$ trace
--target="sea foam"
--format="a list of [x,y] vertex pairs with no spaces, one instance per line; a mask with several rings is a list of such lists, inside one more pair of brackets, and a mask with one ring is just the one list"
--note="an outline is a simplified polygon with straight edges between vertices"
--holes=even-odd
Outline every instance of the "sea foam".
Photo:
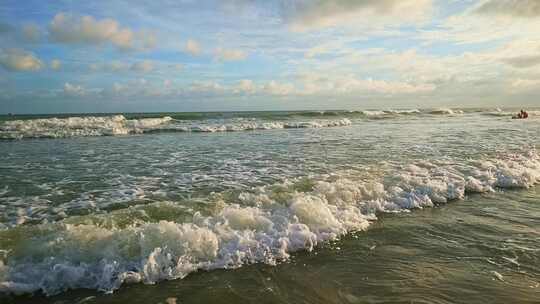
[[[528,188],[540,182],[540,156],[534,150],[520,154],[503,154],[496,158],[473,161],[461,164],[441,161],[423,162],[399,165],[382,178],[354,179],[337,173],[311,180],[309,189],[300,191],[296,181],[285,181],[279,184],[255,188],[226,202],[216,195],[213,210],[208,213],[195,212],[190,220],[179,222],[172,220],[139,220],[127,225],[104,225],[84,219],[77,223],[65,221],[28,227],[30,236],[0,258],[0,292],[18,294],[40,291],[48,295],[54,295],[69,289],[89,288],[111,293],[125,283],[138,283],[153,284],[160,281],[183,278],[196,270],[229,269],[252,263],[265,263],[271,265],[289,259],[291,253],[301,250],[311,251],[322,243],[337,239],[348,233],[365,230],[383,212],[406,212],[464,198],[467,194],[493,191],[497,188]],[[182,204],[161,202],[156,208],[178,206]],[[115,211],[101,216],[107,218],[109,223],[114,222]],[[143,214],[148,206],[128,208]]]
[[268,122],[248,120],[223,123],[208,121],[195,121],[191,123],[183,121],[176,121],[168,116],[157,118],[127,119],[122,115],[96,117],[92,116],[80,117],[36,119],[7,121],[0,125],[0,139],[45,138],[60,138],[86,136],[109,136],[146,133],[151,132],[222,132],[279,129],[298,128],[317,128],[347,126],[351,124],[350,120],[346,118],[334,120],[293,121],[289,122],[273,121]]

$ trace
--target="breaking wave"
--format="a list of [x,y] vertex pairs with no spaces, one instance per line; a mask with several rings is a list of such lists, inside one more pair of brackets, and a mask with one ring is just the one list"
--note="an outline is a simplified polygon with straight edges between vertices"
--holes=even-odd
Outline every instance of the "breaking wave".
[[[460,163],[445,161],[423,161],[410,164],[395,165],[380,176],[360,178],[338,173],[311,179],[302,179],[256,188],[251,191],[241,193],[232,198],[222,195],[212,196],[207,204],[213,206],[205,212],[193,212],[187,217],[185,207],[181,203],[163,202],[129,208],[94,217],[83,217],[77,222],[72,218],[60,222],[3,230],[3,236],[9,237],[9,233],[32,235],[11,251],[0,254],[0,292],[19,294],[40,291],[50,296],[70,289],[87,288],[111,292],[128,283],[152,284],[163,280],[180,279],[198,270],[229,269],[252,263],[264,263],[272,265],[289,259],[291,253],[301,250],[311,251],[319,244],[339,238],[348,233],[365,230],[383,212],[406,212],[464,198],[466,194],[491,192],[498,188],[528,188],[540,182],[540,156],[535,150],[518,154],[503,154],[493,159],[471,160]],[[155,213],[164,209],[160,216]]]
[[[505,117],[511,117],[519,111],[479,109],[470,109],[466,110],[445,108],[437,109],[400,109],[349,111],[314,111],[266,112],[181,113],[153,114],[132,114],[105,116],[57,117],[31,119],[9,120],[0,123],[0,139],[47,138],[63,138],[85,136],[110,136],[156,132],[223,132],[276,129],[299,128],[317,128],[346,126],[352,124],[351,120],[374,120],[416,116],[420,117],[441,116],[453,117],[468,114],[478,114],[486,116]],[[530,117],[540,117],[540,110],[529,110]]]
[[429,111],[429,114],[438,115],[451,115],[464,114],[464,111],[462,110],[456,110],[448,108],[437,108],[439,109],[434,109]]
[[51,118],[7,121],[0,125],[0,139],[45,138],[61,138],[83,136],[109,136],[146,133],[151,132],[221,132],[297,128],[316,128],[346,126],[352,123],[347,117],[339,120],[318,120],[299,122],[262,122],[250,120],[237,119],[229,123],[200,122],[189,124],[179,122],[168,116],[157,118],[127,119],[122,115],[111,116],[97,117],[91,116],[85,117]]

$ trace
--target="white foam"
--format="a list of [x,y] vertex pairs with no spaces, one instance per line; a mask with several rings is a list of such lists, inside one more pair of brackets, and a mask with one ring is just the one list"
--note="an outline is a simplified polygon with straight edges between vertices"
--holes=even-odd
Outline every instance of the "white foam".
[[88,136],[123,135],[133,133],[141,133],[150,128],[170,122],[172,118],[167,116],[160,118],[151,118],[127,120],[123,115],[114,115],[114,116],[92,117],[94,116],[82,117],[54,118],[5,121],[0,127],[0,138],[7,139],[34,138],[56,138],[80,136]]
[[319,120],[292,122],[281,122],[235,121],[223,124],[207,122],[188,123],[175,121],[170,117],[135,119],[128,120],[121,115],[94,117],[90,116],[84,117],[55,118],[7,121],[0,125],[0,139],[43,138],[60,138],[82,136],[109,136],[135,134],[150,132],[222,132],[254,130],[282,129],[291,128],[317,128],[347,126],[352,124],[350,120],[346,118],[335,120]]
[[312,189],[306,192],[298,192],[290,180],[281,184],[257,188],[239,195],[235,203],[215,202],[216,210],[207,216],[196,212],[190,222],[177,223],[173,221],[146,222],[126,227],[105,227],[89,223],[75,225],[64,223],[36,226],[39,231],[34,238],[21,241],[18,251],[0,259],[0,293],[27,293],[40,290],[49,295],[76,288],[89,288],[110,292],[116,290],[124,283],[142,282],[152,284],[162,280],[179,279],[199,269],[234,268],[251,263],[264,263],[275,265],[278,261],[287,260],[292,252],[303,250],[311,251],[320,243],[335,239],[353,231],[363,231],[382,212],[406,212],[412,209],[430,207],[435,204],[463,198],[467,192],[490,192],[496,187],[517,187],[526,188],[540,182],[540,157],[534,150],[523,154],[509,154],[460,166],[450,163],[425,161],[401,167],[393,176],[365,181],[332,175],[314,182]]
[[406,115],[421,114],[421,111],[417,109],[410,109],[396,110],[391,109],[387,110],[368,110],[360,111],[361,114],[371,118],[376,118],[391,117],[395,116]]
[[383,111],[374,110],[370,111],[366,110],[367,111],[361,111],[362,114],[367,116],[370,117],[383,116],[388,114]]
[[416,109],[405,109],[403,110],[388,110],[384,111],[387,113],[398,114],[405,115],[416,114],[420,114],[421,112],[420,110]]
[[438,108],[430,111],[429,113],[435,115],[451,115],[462,114],[465,112],[461,110],[456,110],[448,108]]

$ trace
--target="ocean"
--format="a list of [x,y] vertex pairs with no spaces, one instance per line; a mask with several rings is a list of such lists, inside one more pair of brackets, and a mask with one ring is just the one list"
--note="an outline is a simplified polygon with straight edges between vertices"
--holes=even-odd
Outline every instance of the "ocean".
[[519,109],[419,109],[352,111],[73,114],[10,116],[0,116],[0,300],[4,303],[444,303],[540,303],[540,187],[535,187],[540,181],[540,111],[531,108],[529,120],[510,119]]

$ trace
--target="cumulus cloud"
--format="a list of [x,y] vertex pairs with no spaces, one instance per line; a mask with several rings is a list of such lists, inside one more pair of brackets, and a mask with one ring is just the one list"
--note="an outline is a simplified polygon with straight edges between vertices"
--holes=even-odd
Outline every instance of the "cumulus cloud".
[[201,54],[202,50],[200,45],[197,41],[190,39],[188,40],[187,41],[184,50],[188,53],[194,56],[197,56]]
[[243,60],[247,58],[247,54],[243,51],[242,50],[217,48],[215,51],[215,59],[221,61],[238,61]]
[[43,62],[33,54],[19,49],[10,49],[6,50],[0,51],[0,65],[9,71],[35,71],[40,70],[43,66]]
[[233,89],[234,93],[239,93],[252,94],[256,92],[257,88],[257,87],[253,81],[248,79],[243,79],[239,81],[237,86]]
[[86,95],[86,91],[85,88],[80,85],[74,85],[68,82],[64,83],[63,92],[66,96],[74,97],[78,97]]
[[333,1],[319,0],[313,1],[294,1],[286,2],[284,11],[285,18],[293,30],[302,31],[319,28],[330,27],[347,24],[362,27],[360,28],[373,27],[379,27],[389,25],[397,25],[405,23],[413,23],[425,21],[427,16],[431,15],[432,5],[432,0],[337,0]]
[[140,31],[136,32],[126,27],[121,27],[117,21],[112,19],[104,19],[98,20],[91,16],[87,16],[77,17],[59,12],[53,19],[49,25],[49,33],[52,40],[58,42],[64,43],[85,44],[102,44],[109,43],[123,50],[138,49],[148,49],[154,47],[156,42],[156,38],[152,33],[145,31]]
[[488,0],[482,2],[474,11],[479,14],[496,15],[517,17],[530,18],[540,17],[540,1],[536,0]]
[[61,61],[57,59],[55,59],[50,62],[50,68],[54,70],[59,70],[61,67]]

